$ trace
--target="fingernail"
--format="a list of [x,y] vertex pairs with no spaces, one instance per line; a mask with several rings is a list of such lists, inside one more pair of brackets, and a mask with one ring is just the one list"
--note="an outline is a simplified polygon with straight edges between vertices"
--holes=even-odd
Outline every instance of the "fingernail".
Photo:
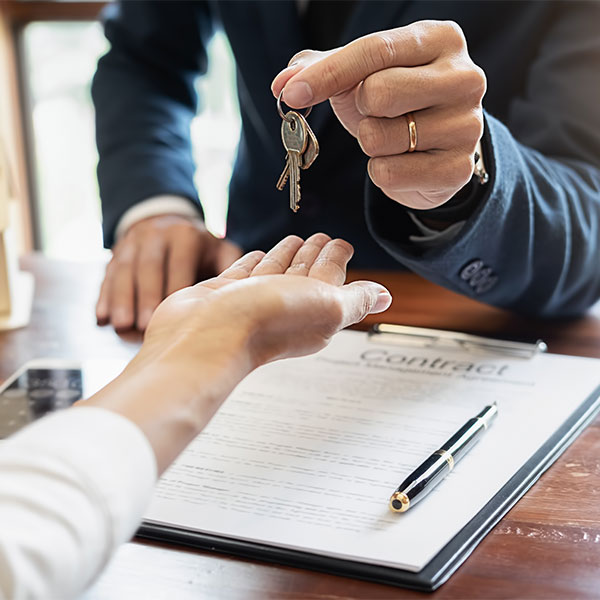
[[296,81],[289,84],[284,88],[283,101],[289,106],[301,108],[310,105],[313,98],[313,93],[309,84],[303,81]]
[[367,168],[368,174],[370,179],[373,180],[372,161],[372,159],[370,159],[367,163]]
[[380,313],[386,310],[391,305],[392,301],[392,296],[386,291],[381,291],[378,295],[377,300],[374,306],[371,310],[371,313]]

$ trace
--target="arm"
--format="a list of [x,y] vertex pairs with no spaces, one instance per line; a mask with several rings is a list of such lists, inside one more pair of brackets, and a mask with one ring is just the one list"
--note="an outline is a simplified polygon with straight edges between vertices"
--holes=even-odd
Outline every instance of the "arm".
[[[542,316],[574,315],[583,312],[600,296],[600,269],[597,262],[600,213],[600,112],[597,108],[600,86],[597,65],[600,60],[600,39],[595,28],[600,15],[598,2],[555,4],[553,20],[530,67],[523,97],[513,98],[506,125],[484,111],[468,92],[478,70],[469,60],[465,39],[460,50],[460,31],[452,32],[447,23],[425,22],[364,37],[333,53],[306,56],[288,74],[280,74],[274,83],[275,92],[285,84],[309,80],[316,90],[312,103],[329,96],[334,110],[352,127],[353,121],[340,112],[342,101],[350,102],[348,90],[353,78],[356,85],[354,101],[356,135],[371,158],[367,188],[367,218],[372,234],[387,251],[409,268],[448,288],[492,304]],[[464,225],[451,240],[426,249],[409,241],[415,230],[406,208],[418,210],[421,218],[429,212],[432,218],[473,174],[460,159],[469,156],[464,150],[468,126],[453,130],[454,117],[443,118],[442,109],[453,106],[455,115],[478,115],[484,125],[482,143],[490,180],[479,192]],[[407,126],[392,115],[414,111],[421,142],[415,154],[407,154]],[[443,52],[432,63],[422,59],[423,46],[430,51],[445,28],[452,39],[444,47],[459,53]],[[431,142],[430,116],[437,111],[435,141]],[[393,81],[399,71],[406,71],[408,79]],[[429,77],[434,66],[443,67],[435,77]],[[466,96],[457,103],[452,101],[461,90]],[[366,131],[369,139],[366,146],[360,136]],[[482,132],[470,135],[471,145]],[[399,44],[413,30],[408,43]],[[411,85],[421,82],[416,93]],[[410,39],[416,49],[410,53]],[[419,173],[419,160],[425,167]]]
[[195,205],[199,205],[196,191],[193,184],[194,164],[191,151],[190,124],[196,112],[198,99],[195,89],[195,79],[207,69],[206,43],[212,32],[212,22],[207,5],[202,2],[135,1],[117,3],[106,10],[105,33],[110,45],[108,53],[100,59],[92,88],[92,92],[96,113],[97,143],[100,157],[98,174],[103,210],[103,222],[106,246],[111,247],[114,241],[114,230],[122,214],[138,202],[160,194],[172,194],[186,198]]
[[[478,207],[455,240],[420,256],[409,245],[398,240],[384,225],[384,220],[399,214],[374,186],[369,186],[368,195],[370,222],[373,233],[401,262],[437,283],[486,302],[539,316],[567,316],[581,314],[600,297],[600,269],[598,263],[600,212],[600,113],[597,100],[600,96],[600,79],[597,66],[600,62],[600,39],[597,34],[600,6],[597,2],[555,4],[554,19],[543,40],[535,61],[531,64],[523,96],[512,99],[506,125],[490,114],[485,114],[487,164],[492,167],[492,177]],[[473,268],[474,286],[463,270],[477,258],[483,263],[478,272]],[[496,283],[487,289],[487,278],[496,278]]]
[[320,350],[339,329],[363,319],[367,313],[384,311],[392,301],[385,288],[367,281],[342,286],[352,249],[349,244],[318,233],[305,242],[295,237],[286,238],[269,253],[251,252],[218,277],[171,295],[155,312],[138,355],[112,383],[78,406],[37,422],[0,445],[0,598],[68,598],[77,594],[97,576],[119,544],[129,539],[139,524],[157,477],[204,427],[239,381],[257,366],[281,358],[304,355]]
[[[113,259],[108,266],[96,308],[97,321],[101,324],[111,323],[117,330],[145,329],[155,308],[164,297],[176,290],[194,283],[202,276],[214,276],[242,255],[239,249],[229,242],[216,239],[206,230],[193,181],[195,167],[191,152],[190,123],[196,111],[197,99],[194,81],[208,66],[205,46],[212,32],[212,20],[207,2],[127,1],[107,7],[105,32],[112,48],[99,62],[92,89],[96,113],[97,143],[100,157],[98,174],[102,203],[105,246],[113,247]],[[140,204],[158,196],[176,197],[175,204],[145,206],[146,218],[140,219]]]

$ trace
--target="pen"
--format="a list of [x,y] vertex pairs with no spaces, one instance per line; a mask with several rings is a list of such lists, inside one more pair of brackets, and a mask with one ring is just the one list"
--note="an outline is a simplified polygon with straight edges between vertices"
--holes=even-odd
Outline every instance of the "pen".
[[492,405],[487,406],[475,417],[470,419],[435,452],[431,455],[402,482],[390,498],[389,507],[394,512],[404,512],[428,494],[454,467],[455,463],[461,459],[479,439],[484,431],[488,428],[498,412],[496,402]]

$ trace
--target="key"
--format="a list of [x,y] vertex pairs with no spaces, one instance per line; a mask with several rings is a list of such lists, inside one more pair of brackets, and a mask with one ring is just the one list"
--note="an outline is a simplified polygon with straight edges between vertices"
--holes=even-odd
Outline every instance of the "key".
[[302,155],[306,149],[308,138],[306,127],[306,122],[296,111],[291,111],[286,114],[282,124],[281,133],[283,144],[287,153],[287,168],[289,172],[290,198],[290,209],[294,212],[298,212],[301,197],[300,184],[300,167],[302,163]]
[[[319,152],[319,145],[316,137],[309,125],[304,116],[298,114],[298,116],[304,123],[307,136],[307,141],[305,151],[302,153],[301,158],[300,168],[304,170],[308,169],[314,162],[318,156]],[[285,186],[289,177],[289,170],[290,166],[287,154],[285,164],[285,165],[276,185],[276,188],[281,191]]]
[[289,175],[289,163],[288,156],[286,153],[285,161],[285,165],[276,185],[276,187],[279,191],[283,190],[287,182]]
[[307,138],[306,148],[302,155],[302,161],[301,168],[304,170],[308,169],[315,161],[319,154],[319,145],[316,136],[308,124],[305,118],[301,117],[305,123]]

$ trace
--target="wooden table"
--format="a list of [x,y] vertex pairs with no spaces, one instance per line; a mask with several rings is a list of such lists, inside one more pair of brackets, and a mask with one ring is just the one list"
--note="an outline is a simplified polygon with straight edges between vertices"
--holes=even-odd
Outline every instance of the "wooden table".
[[[600,418],[597,419],[490,533],[456,574],[431,597],[436,598],[600,598]],[[356,580],[207,553],[144,543],[126,543],[99,582],[83,596],[86,600],[226,598],[253,599],[350,599],[425,598],[424,594]],[[5,378],[26,360],[36,357],[97,358],[131,357],[139,345],[138,336],[119,337],[109,328],[95,327],[94,305],[104,266],[52,262],[36,256],[24,260],[24,267],[33,271],[37,279],[36,297],[31,325],[25,329],[0,335],[0,378]],[[552,352],[600,357],[600,306],[582,319],[552,322],[526,319],[470,301],[408,273],[352,273],[354,279],[370,277],[388,286],[395,300],[385,317],[387,321],[419,326],[448,329],[527,340],[543,337]]]

